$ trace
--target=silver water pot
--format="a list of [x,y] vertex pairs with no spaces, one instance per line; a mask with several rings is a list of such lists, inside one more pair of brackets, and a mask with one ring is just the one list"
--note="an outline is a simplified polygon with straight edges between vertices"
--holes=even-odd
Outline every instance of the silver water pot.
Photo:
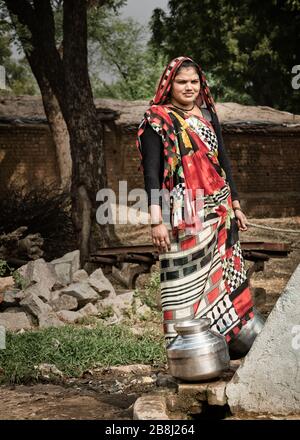
[[221,374],[223,370],[228,369],[230,361],[227,342],[224,337],[210,329],[210,319],[206,318],[201,318],[188,321],[184,321],[175,325],[175,329],[178,334],[174,340],[167,346],[167,355],[170,374],[175,377],[187,381],[198,381],[205,380],[217,377]]
[[241,329],[239,333],[228,343],[230,355],[231,359],[236,359],[242,357],[246,355],[250,349],[254,341],[257,336],[261,331],[265,323],[264,317],[258,312],[256,308],[253,308],[254,317],[247,322]]

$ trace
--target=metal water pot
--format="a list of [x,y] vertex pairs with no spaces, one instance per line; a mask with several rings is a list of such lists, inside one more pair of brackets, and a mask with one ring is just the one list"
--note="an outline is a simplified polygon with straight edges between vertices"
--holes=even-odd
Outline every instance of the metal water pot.
[[253,307],[254,317],[247,322],[241,329],[239,333],[229,342],[229,351],[231,359],[236,359],[246,355],[250,349],[253,343],[257,336],[261,331],[265,323],[264,317],[258,312],[256,308]]
[[175,329],[178,335],[167,347],[167,355],[170,373],[174,377],[187,381],[198,381],[205,380],[217,377],[221,374],[223,370],[228,369],[230,361],[227,342],[224,337],[210,329],[210,319],[206,318],[202,318],[188,321],[184,321],[175,325]]

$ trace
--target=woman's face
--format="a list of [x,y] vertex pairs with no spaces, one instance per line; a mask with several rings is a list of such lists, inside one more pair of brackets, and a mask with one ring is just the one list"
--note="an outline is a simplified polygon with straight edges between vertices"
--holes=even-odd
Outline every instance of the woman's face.
[[187,67],[179,70],[179,72],[174,79],[172,83],[171,94],[171,102],[176,105],[184,107],[191,107],[198,95],[200,91],[200,82],[199,75],[193,67]]

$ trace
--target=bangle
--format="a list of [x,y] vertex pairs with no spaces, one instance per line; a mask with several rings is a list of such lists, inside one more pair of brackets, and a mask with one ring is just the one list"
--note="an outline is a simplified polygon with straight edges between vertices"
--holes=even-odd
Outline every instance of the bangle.
[[151,223],[151,227],[153,227],[157,226],[164,223],[163,222],[162,220],[156,223]]
[[233,210],[234,212],[239,211],[243,212],[242,211],[242,209],[237,207],[238,208],[233,208]]

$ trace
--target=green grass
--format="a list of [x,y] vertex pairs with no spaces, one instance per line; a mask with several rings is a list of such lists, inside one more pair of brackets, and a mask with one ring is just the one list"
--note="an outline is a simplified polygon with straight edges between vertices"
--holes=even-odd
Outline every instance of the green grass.
[[6,339],[6,350],[0,350],[0,382],[19,383],[24,383],[38,380],[40,372],[34,367],[42,363],[54,364],[66,377],[78,377],[86,370],[101,366],[123,365],[136,363],[159,364],[166,361],[163,338],[152,330],[146,330],[142,336],[135,335],[124,325],[105,326],[99,325],[93,328],[67,326],[60,328],[50,328],[38,331],[30,331],[20,334],[8,333]]
[[145,289],[142,291],[138,289],[136,289],[135,293],[137,297],[139,297],[142,301],[144,303],[149,307],[154,310],[157,309],[157,294],[159,293],[160,289],[160,271],[156,271],[151,274],[151,275],[145,285]]

